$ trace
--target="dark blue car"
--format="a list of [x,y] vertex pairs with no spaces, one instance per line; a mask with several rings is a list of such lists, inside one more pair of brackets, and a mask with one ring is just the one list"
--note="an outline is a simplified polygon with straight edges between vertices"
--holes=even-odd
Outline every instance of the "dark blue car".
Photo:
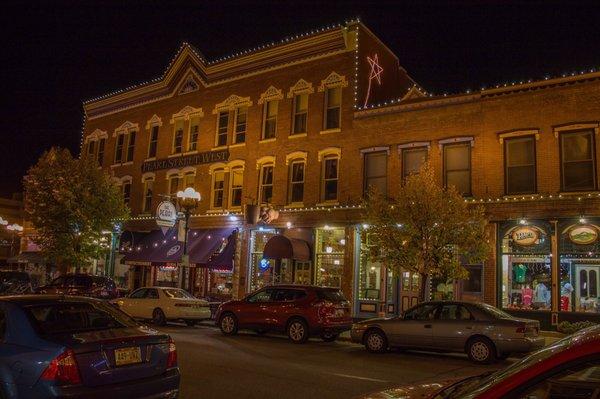
[[169,336],[140,325],[124,313],[108,304],[99,300],[89,298],[49,295],[0,297],[0,399],[25,398],[83,398],[87,399],[148,398],[176,398],[178,394],[180,377],[175,346]]

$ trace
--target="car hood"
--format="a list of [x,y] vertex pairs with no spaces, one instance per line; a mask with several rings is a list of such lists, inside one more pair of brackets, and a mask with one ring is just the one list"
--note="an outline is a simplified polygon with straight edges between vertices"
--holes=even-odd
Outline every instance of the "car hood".
[[388,389],[382,391],[369,394],[361,398],[362,399],[427,399],[433,398],[438,393],[445,388],[463,379],[464,378],[456,378],[437,382],[430,382],[411,385],[407,385]]

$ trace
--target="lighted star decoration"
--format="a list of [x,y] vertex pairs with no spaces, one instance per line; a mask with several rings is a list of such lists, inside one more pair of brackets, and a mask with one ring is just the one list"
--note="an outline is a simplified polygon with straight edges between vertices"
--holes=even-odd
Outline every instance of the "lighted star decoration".
[[383,69],[379,64],[378,55],[374,54],[373,58],[367,56],[367,60],[370,66],[370,70],[368,86],[367,92],[364,105],[366,108],[370,95],[372,81],[376,78],[378,85],[381,85],[381,77]]

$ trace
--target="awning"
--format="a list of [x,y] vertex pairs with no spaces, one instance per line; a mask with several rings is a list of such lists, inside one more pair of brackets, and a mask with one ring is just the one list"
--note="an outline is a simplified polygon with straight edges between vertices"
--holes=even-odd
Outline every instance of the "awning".
[[46,261],[40,252],[34,251],[36,252],[23,252],[18,255],[12,257],[6,260],[9,265],[10,264],[26,263],[45,264]]
[[303,240],[294,238],[289,238],[282,235],[275,235],[266,242],[263,252],[263,257],[270,259],[292,259],[302,261],[310,261],[310,248],[307,242]]
[[235,229],[231,228],[225,228],[221,229],[204,229],[190,230],[189,235],[189,240],[188,251],[190,264],[198,266],[206,266],[216,252],[220,251],[219,253],[224,252],[229,241],[236,241],[230,239]]
[[212,256],[207,263],[206,267],[215,271],[221,271],[232,272],[234,268],[234,260],[236,244],[236,234],[231,234],[224,249],[220,252]]
[[122,254],[128,253],[130,248],[134,249],[141,245],[146,237],[151,233],[149,232],[140,232],[125,230],[120,235],[118,252]]

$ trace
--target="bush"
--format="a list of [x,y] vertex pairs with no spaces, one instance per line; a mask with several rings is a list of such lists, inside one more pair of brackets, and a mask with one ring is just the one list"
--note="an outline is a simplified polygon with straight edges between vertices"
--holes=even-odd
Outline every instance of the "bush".
[[584,321],[572,323],[567,321],[559,323],[557,330],[562,333],[567,334],[572,334],[580,330],[596,325],[597,324],[590,321]]

